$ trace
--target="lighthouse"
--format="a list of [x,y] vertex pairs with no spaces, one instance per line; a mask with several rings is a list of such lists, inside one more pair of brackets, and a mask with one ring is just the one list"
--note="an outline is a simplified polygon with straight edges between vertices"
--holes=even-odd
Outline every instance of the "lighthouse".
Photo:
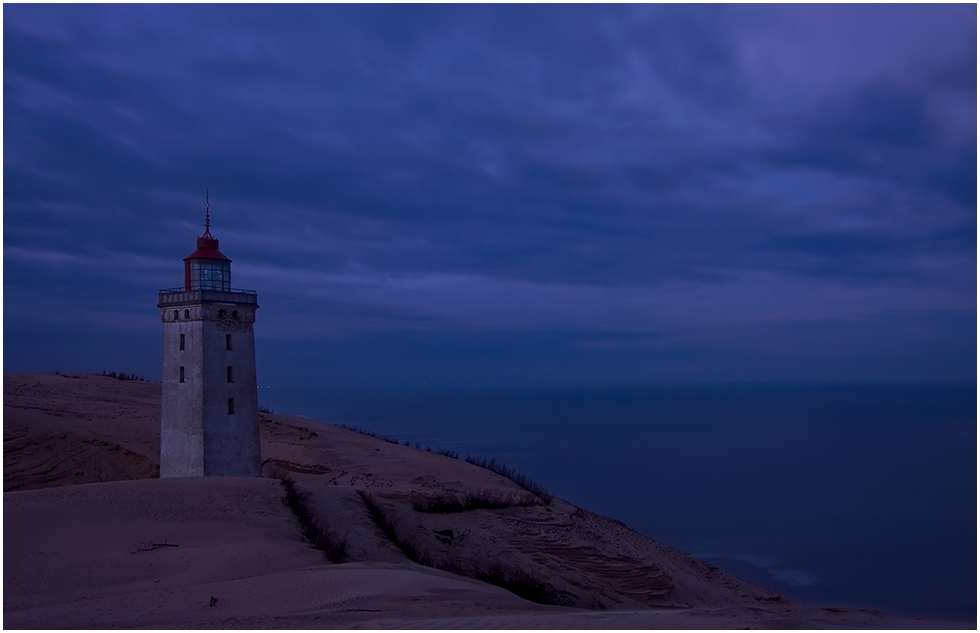
[[184,286],[159,291],[159,306],[163,328],[162,403],[160,477],[259,476],[260,452],[253,326],[258,305],[256,292],[231,288],[231,260],[218,249],[219,243],[210,233],[209,200],[206,209],[204,234],[197,238],[196,249],[184,259]]

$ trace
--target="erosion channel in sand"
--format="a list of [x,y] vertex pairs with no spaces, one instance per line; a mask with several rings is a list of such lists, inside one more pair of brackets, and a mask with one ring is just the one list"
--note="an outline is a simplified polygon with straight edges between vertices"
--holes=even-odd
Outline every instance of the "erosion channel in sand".
[[4,621],[6,628],[573,628],[974,628],[973,624],[897,618],[874,611],[801,605],[633,531],[620,522],[582,510],[560,499],[534,495],[503,476],[461,460],[395,444],[329,424],[274,414],[261,415],[262,478],[159,478],[160,384],[89,375],[6,374],[4,378]]

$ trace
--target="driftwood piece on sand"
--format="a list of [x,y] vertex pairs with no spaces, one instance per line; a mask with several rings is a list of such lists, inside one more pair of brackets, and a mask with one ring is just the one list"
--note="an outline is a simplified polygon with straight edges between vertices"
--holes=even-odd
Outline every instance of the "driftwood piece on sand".
[[154,550],[165,547],[179,547],[179,544],[171,544],[166,541],[162,543],[146,542],[141,542],[131,553],[145,552]]

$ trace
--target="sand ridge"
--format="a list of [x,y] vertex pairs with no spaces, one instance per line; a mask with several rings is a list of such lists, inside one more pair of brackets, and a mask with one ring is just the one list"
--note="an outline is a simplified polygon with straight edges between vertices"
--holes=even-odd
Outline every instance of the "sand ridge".
[[[527,492],[500,475],[453,458],[394,444],[325,423],[264,413],[261,430],[265,478],[156,479],[160,393],[159,384],[45,374],[4,375],[4,619],[8,628],[731,628],[974,628],[969,624],[894,618],[875,612],[800,605],[639,534],[622,524],[556,499],[519,506],[438,514],[418,511],[420,502],[475,493],[527,498]],[[310,514],[325,532],[347,543],[345,563],[333,564],[310,545],[285,498],[282,476],[289,476]],[[538,604],[481,579],[500,583],[552,604]]]

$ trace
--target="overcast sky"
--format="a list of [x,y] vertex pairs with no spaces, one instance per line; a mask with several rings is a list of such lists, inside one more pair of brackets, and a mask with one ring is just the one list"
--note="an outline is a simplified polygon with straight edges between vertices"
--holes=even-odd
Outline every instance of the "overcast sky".
[[232,286],[258,290],[257,354],[260,383],[536,385],[762,381],[976,380],[977,38],[976,5],[643,6],[6,5],[4,9],[4,370],[128,371],[159,379],[161,331],[156,292],[182,283],[182,262],[203,230],[205,190],[210,189],[213,233],[232,263]]

